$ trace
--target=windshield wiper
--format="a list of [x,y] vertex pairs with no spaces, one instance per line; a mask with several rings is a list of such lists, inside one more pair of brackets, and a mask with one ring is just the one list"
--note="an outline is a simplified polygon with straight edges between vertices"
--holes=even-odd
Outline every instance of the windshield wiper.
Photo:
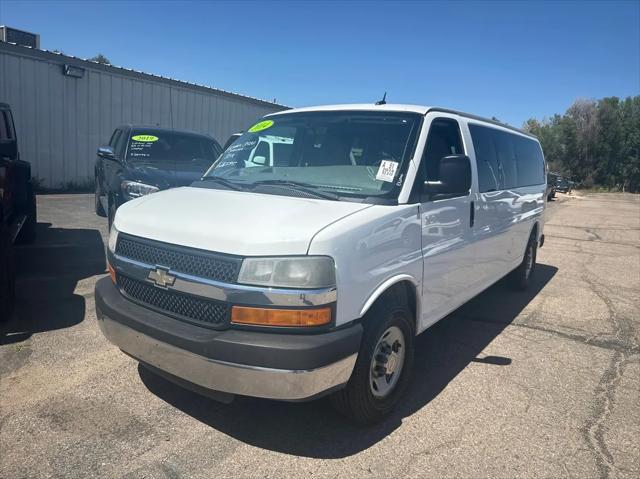
[[201,178],[201,182],[216,182],[227,187],[232,190],[241,191],[244,189],[241,185],[237,183],[218,176],[206,176]]
[[265,185],[269,185],[288,186],[298,190],[321,198],[333,200],[339,200],[340,196],[333,193],[317,190],[315,185],[309,183],[277,179],[270,180],[265,180],[257,181],[253,183],[254,186]]

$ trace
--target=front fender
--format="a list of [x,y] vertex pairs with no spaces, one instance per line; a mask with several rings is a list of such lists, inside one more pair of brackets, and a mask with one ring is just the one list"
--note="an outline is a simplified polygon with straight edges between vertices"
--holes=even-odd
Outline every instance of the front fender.
[[362,308],[360,313],[360,317],[364,316],[379,297],[392,287],[394,285],[405,281],[409,282],[413,286],[416,300],[415,308],[416,312],[416,317],[420,317],[420,296],[418,293],[418,288],[420,284],[413,276],[406,274],[399,274],[388,279],[378,286],[368,298]]

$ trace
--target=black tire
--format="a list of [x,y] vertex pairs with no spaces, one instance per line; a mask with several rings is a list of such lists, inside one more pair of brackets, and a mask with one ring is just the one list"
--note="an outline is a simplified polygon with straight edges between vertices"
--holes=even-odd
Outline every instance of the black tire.
[[523,291],[527,290],[531,282],[531,280],[536,268],[537,250],[537,244],[536,235],[534,231],[531,235],[527,244],[522,262],[510,275],[510,283],[513,289],[519,291]]
[[109,202],[108,219],[108,228],[110,232],[110,230],[112,225],[115,217],[116,209],[115,203],[111,201]]
[[[377,301],[364,318],[365,330],[359,354],[351,377],[345,388],[331,395],[331,401],[334,407],[341,413],[347,416],[359,425],[370,425],[381,421],[391,413],[398,403],[406,388],[412,373],[414,346],[414,323],[413,314],[408,306],[403,294],[395,292],[390,292]],[[380,337],[394,325],[402,331],[405,344],[404,360],[399,378],[386,397],[378,397],[374,396],[370,382],[373,356]]]
[[0,226],[0,321],[7,321],[11,318],[15,303],[15,266],[12,246],[9,239],[9,235],[7,230],[4,226]]
[[25,208],[24,214],[26,215],[25,221],[16,239],[16,244],[29,244],[33,243],[36,237],[37,215],[37,208],[36,197],[30,184],[28,187],[28,202]]
[[99,182],[97,176],[95,179],[95,189],[94,194],[95,208],[95,214],[101,217],[107,217],[107,215],[100,201],[99,196]]

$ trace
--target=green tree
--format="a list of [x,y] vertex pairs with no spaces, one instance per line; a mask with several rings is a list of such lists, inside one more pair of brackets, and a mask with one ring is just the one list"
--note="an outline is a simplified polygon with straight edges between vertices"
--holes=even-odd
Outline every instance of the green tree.
[[99,63],[108,65],[112,65],[109,59],[102,54],[100,52],[99,54],[87,60],[92,61]]
[[555,115],[549,119],[538,120],[533,118],[526,121],[522,127],[539,138],[551,171],[555,171],[570,177],[586,186],[602,186],[612,189],[619,189],[636,192],[640,190],[640,95],[622,100],[616,97],[609,97],[598,100],[578,100],[571,105],[563,115]]

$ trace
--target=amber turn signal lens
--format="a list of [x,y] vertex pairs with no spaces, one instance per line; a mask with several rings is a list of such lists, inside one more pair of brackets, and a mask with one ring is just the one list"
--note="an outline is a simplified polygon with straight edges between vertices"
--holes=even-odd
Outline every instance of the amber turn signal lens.
[[108,271],[113,283],[115,284],[116,282],[116,274],[115,270],[111,265],[111,264],[107,262],[108,270]]
[[231,318],[232,323],[239,324],[271,326],[285,326],[294,327],[317,326],[328,324],[331,320],[332,313],[330,307],[326,307],[317,309],[304,309],[300,310],[290,309],[274,309],[233,306]]

